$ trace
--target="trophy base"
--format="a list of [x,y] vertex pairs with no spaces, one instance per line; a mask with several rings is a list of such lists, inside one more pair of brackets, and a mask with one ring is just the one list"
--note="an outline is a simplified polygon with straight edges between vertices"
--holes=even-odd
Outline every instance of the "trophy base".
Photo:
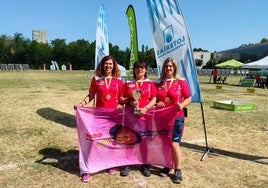
[[133,113],[137,115],[140,114],[140,110],[138,109],[134,109]]

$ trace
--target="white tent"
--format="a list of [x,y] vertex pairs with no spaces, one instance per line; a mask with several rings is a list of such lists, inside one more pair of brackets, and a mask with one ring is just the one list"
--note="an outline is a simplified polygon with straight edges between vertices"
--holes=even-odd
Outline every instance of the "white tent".
[[242,68],[249,69],[261,69],[268,68],[268,56],[267,56],[263,58],[253,62],[248,63],[243,65]]
[[126,77],[126,71],[125,67],[118,64],[121,74],[122,77]]

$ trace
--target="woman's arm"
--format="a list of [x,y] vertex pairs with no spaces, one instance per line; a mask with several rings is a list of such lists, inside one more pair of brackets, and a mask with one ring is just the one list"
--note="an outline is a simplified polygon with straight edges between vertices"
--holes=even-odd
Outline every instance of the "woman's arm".
[[190,95],[187,99],[186,97],[182,103],[177,102],[179,103],[177,103],[178,110],[182,110],[184,108],[192,102],[192,98]]
[[143,114],[147,114],[145,113],[156,104],[156,99],[157,101],[156,97],[153,97],[147,105],[140,109],[140,112],[143,116]]
[[94,97],[94,94],[89,93],[79,104],[75,105],[74,106],[75,111],[77,107],[78,106],[82,106],[82,107],[86,105],[91,102]]

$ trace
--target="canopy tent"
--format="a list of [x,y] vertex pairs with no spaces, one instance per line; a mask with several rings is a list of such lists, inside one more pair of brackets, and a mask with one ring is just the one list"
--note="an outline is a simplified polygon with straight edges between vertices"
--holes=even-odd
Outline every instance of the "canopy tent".
[[126,77],[126,68],[125,67],[118,64],[119,70],[120,68],[121,75],[122,77]]
[[216,64],[215,67],[218,68],[238,68],[242,67],[243,63],[240,62],[234,59],[230,60],[223,62],[219,64]]
[[268,56],[267,56],[263,58],[253,62],[248,63],[243,65],[242,68],[253,69],[261,69],[268,68]]

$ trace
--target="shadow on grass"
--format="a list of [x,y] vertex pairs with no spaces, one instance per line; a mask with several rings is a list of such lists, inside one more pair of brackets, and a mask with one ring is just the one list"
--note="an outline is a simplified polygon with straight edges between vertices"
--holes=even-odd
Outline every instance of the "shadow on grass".
[[58,168],[71,174],[76,174],[78,177],[80,172],[79,168],[78,155],[78,150],[69,150],[65,152],[61,151],[60,149],[52,148],[44,148],[39,151],[40,154],[43,155],[43,158],[39,160],[35,161],[35,163],[43,164],[44,165],[49,165]]
[[58,111],[52,108],[42,108],[37,110],[37,114],[46,119],[63,125],[68,127],[75,128],[76,126],[76,120],[74,115],[71,115],[64,112]]
[[[229,151],[213,148],[211,148],[210,152],[207,154],[216,155],[220,155],[228,157],[230,157],[243,160],[247,160],[249,161],[258,163],[268,165],[268,155],[267,157],[263,156],[251,155],[240,153]],[[182,142],[180,145],[183,147],[189,148],[190,149],[195,150],[199,152],[204,152],[204,154],[207,150],[207,148],[205,146],[201,146],[193,144]]]

